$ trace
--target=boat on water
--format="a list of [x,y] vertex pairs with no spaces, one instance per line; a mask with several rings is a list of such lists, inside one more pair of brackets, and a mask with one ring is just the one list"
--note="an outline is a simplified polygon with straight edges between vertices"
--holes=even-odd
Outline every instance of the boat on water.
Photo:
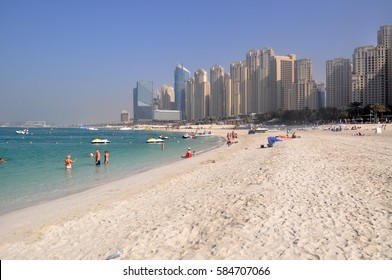
[[169,139],[169,137],[168,136],[160,135],[159,138],[162,139]]
[[193,135],[191,135],[187,133],[183,135],[182,138],[187,139],[193,139],[197,138],[197,136],[192,134]]
[[202,132],[199,132],[194,135],[198,137],[201,136],[211,136],[211,134],[212,136],[211,131],[206,131]]
[[107,144],[111,143],[108,139],[104,139],[96,138],[90,142],[92,143],[90,144]]
[[29,134],[29,130],[28,129],[24,129],[22,130],[17,130],[16,132],[17,134],[21,134],[24,135]]
[[96,131],[99,129],[94,127],[93,127],[88,127],[87,129],[92,131]]
[[125,131],[133,130],[133,128],[129,127],[122,127],[118,130]]
[[149,138],[146,142],[150,144],[163,143],[164,141],[163,139]]

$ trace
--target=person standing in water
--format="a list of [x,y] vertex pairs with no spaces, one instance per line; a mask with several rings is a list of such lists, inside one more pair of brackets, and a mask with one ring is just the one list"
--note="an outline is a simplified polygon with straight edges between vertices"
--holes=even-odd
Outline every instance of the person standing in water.
[[104,163],[107,164],[109,163],[109,153],[106,149],[104,152]]
[[70,155],[67,155],[65,160],[64,163],[66,169],[68,170],[72,169],[72,163],[76,162],[77,158],[74,159],[76,160],[72,160]]
[[98,167],[100,164],[100,156],[101,158],[100,152],[97,148],[96,150],[95,161],[95,163]]

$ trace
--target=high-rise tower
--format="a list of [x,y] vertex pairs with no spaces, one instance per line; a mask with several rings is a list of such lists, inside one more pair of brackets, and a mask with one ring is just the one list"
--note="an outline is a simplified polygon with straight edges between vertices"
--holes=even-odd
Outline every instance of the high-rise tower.
[[207,74],[207,72],[203,69],[199,69],[201,70],[196,71],[194,77],[195,81],[194,88],[194,104],[195,118],[196,120],[203,119],[207,117],[208,117],[209,109],[210,89],[210,85],[208,81]]
[[271,97],[271,103],[273,110],[291,110],[291,102],[292,90],[294,79],[294,62],[296,59],[296,54],[290,54],[286,56],[274,56],[273,61],[271,68],[271,73],[274,85],[273,85]]
[[161,87],[160,96],[161,94],[160,103],[160,109],[165,110],[173,110],[174,108],[174,88],[170,86],[166,85],[162,85]]
[[261,58],[261,51],[256,49],[255,49],[248,52],[246,56],[246,60],[248,71],[247,94],[247,113],[258,113],[258,101],[259,83]]
[[350,102],[351,98],[352,88],[352,80],[351,63],[350,59],[342,58],[334,58],[336,59],[326,61],[326,85],[327,107],[344,108],[348,106]]
[[386,78],[385,82],[386,100],[386,105],[391,105],[392,103],[392,25],[388,25],[384,26],[381,26],[378,32],[378,37],[377,35],[378,42],[377,42],[379,46],[381,46],[385,48],[385,72]]
[[134,88],[133,92],[134,120],[152,120],[153,100],[153,81],[138,81],[136,88]]
[[219,118],[223,117],[224,90],[224,69],[222,66],[218,65],[214,65],[214,66],[210,68],[210,84],[211,88],[210,97],[209,116],[212,117],[219,117]]
[[244,115],[248,113],[247,106],[247,90],[248,70],[245,61],[237,61],[230,64],[231,88],[231,92],[232,104],[233,108],[232,112],[234,116]]
[[312,63],[311,59],[300,59],[295,61],[294,66],[294,79],[293,94],[291,100],[291,108],[295,110],[302,110],[306,108],[311,109],[318,109],[318,104],[316,96],[316,89],[314,81],[312,79]]
[[175,102],[175,108],[176,110],[185,111],[185,82],[190,78],[191,74],[182,64],[177,64],[175,68],[174,75],[174,82]]

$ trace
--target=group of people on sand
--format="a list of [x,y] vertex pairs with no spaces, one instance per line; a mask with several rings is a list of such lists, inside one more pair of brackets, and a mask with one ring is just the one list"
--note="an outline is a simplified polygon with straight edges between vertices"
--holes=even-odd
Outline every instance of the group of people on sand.
[[232,133],[227,133],[226,139],[227,141],[226,143],[229,147],[232,144],[238,143],[237,139],[236,141],[233,140],[238,138],[238,134],[234,131],[230,132]]
[[[68,170],[72,169],[72,164],[76,162],[77,158],[76,157],[73,161],[71,158],[71,155],[67,155],[65,160],[64,163],[66,169]],[[101,155],[99,149],[96,149],[95,153],[95,165],[98,166],[101,164]],[[109,163],[109,153],[106,149],[104,152],[104,163],[107,164]],[[89,155],[89,157],[93,158],[94,156],[91,152]]]
[[365,136],[365,134],[360,132],[356,133],[351,134],[354,136]]

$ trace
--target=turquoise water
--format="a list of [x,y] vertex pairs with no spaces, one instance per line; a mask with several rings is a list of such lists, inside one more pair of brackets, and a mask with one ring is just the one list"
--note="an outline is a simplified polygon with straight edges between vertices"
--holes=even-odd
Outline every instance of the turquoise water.
[[[185,154],[188,147],[199,153],[220,144],[222,139],[216,136],[200,137],[196,139],[185,139],[181,137],[183,133],[169,131],[164,134],[170,138],[165,140],[165,148],[162,152],[160,144],[147,144],[146,140],[151,137],[158,138],[160,132],[148,131],[134,131],[104,130],[92,131],[84,129],[46,128],[32,128],[29,135],[22,135],[16,134],[16,128],[0,128],[0,156],[7,161],[0,165],[0,214],[44,201],[64,196],[113,181],[136,173],[145,170],[177,160],[181,160],[180,155]],[[64,167],[64,160],[67,154],[71,155],[72,159],[78,158],[71,171],[66,171]],[[94,158],[89,157],[90,152],[95,154],[96,147],[101,151],[101,166],[95,166]],[[105,145],[93,145],[89,142],[97,137],[109,139],[112,143]],[[109,150],[110,158],[108,165],[103,164],[103,155],[105,150]]]

